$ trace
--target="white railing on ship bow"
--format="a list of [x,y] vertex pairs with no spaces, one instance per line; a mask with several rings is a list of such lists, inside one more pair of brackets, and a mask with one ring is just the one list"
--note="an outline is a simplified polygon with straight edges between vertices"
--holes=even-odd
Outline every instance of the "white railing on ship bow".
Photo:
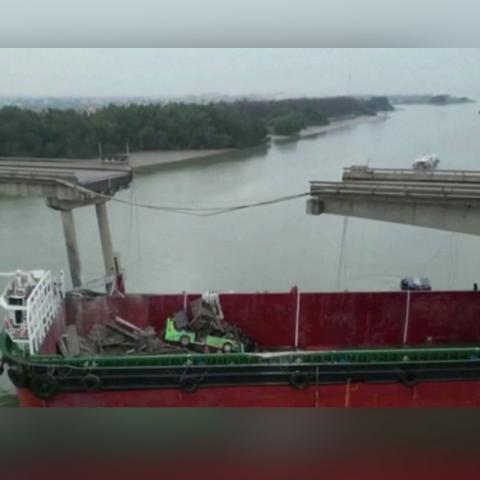
[[43,342],[48,334],[49,330],[58,314],[62,304],[64,295],[64,284],[63,275],[62,273],[58,282],[54,282],[52,278],[51,272],[46,272],[37,284],[27,300],[27,326],[29,341],[29,349],[31,354],[35,354],[39,352]]

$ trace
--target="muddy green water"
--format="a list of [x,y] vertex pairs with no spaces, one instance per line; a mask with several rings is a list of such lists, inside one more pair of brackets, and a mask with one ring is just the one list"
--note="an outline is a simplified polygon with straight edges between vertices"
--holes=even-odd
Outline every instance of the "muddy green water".
[[[470,289],[474,281],[480,281],[480,239],[473,236],[350,218],[344,241],[343,259],[339,269],[343,219],[331,216],[312,217],[305,214],[305,200],[301,199],[289,203],[241,211],[218,217],[198,218],[140,209],[112,203],[108,206],[115,247],[120,253],[127,275],[127,287],[130,292],[168,292],[217,290],[230,291],[285,291],[297,284],[301,290],[315,291],[340,289],[357,290],[397,290],[401,276],[410,275],[428,276],[436,289]],[[429,152],[437,153],[441,160],[441,168],[480,169],[480,119],[476,103],[447,107],[413,106],[392,113],[388,119],[377,119],[301,141],[274,143],[269,147],[234,153],[212,160],[204,160],[176,165],[153,174],[137,177],[133,189],[122,193],[122,198],[148,203],[188,206],[227,206],[307,191],[311,179],[340,180],[343,166],[368,163],[372,166],[409,168],[414,158]],[[56,271],[67,268],[59,213],[46,208],[43,199],[2,199],[0,203],[0,270],[44,268]],[[93,208],[83,208],[75,212],[85,279],[101,277],[103,264]],[[6,379],[1,378],[0,389],[11,389]]]

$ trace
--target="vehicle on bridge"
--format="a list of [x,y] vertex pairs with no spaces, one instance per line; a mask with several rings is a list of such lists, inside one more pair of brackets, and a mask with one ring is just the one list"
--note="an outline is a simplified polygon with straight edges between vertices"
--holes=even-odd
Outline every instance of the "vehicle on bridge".
[[437,154],[430,154],[419,158],[414,161],[412,165],[413,169],[422,171],[429,170],[433,170],[439,166],[440,160]]
[[422,277],[405,277],[400,281],[401,290],[408,291],[408,290],[413,291],[430,291],[432,290],[430,282],[428,278]]

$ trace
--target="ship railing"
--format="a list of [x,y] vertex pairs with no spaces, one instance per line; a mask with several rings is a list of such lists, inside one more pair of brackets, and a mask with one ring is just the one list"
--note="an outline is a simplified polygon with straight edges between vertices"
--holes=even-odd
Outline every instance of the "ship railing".
[[52,277],[51,272],[47,271],[42,277],[36,285],[27,300],[26,308],[27,312],[27,320],[28,340],[29,350],[32,355],[38,353],[50,329],[62,306],[65,293],[64,277],[62,272],[59,281],[55,282]]

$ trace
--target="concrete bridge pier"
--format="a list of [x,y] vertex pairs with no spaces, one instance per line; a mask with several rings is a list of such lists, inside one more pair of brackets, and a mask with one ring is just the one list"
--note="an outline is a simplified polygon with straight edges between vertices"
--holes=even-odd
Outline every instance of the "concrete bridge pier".
[[[16,197],[42,197],[46,199],[47,206],[60,212],[62,221],[67,254],[73,287],[77,288],[82,286],[82,270],[74,221],[73,210],[80,207],[95,205],[105,267],[107,277],[115,276],[117,267],[113,252],[105,199],[111,198],[120,190],[128,188],[133,178],[130,166],[114,164],[96,164],[84,160],[19,158],[0,158],[0,195]],[[123,281],[120,277],[106,285],[109,293],[114,281],[119,291],[123,290]]]
[[117,281],[111,278],[116,277],[116,265],[108,219],[108,215],[105,201],[76,202],[66,201],[62,201],[52,198],[47,198],[47,205],[51,208],[60,211],[61,215],[68,261],[70,270],[73,288],[77,288],[82,286],[82,273],[81,264],[73,213],[73,209],[86,206],[94,205],[95,207],[105,269],[105,275],[107,279],[106,286],[107,291],[110,291],[113,284]]
[[[95,204],[98,225],[104,261],[106,277],[111,278],[116,275],[115,259],[114,257],[113,248],[107,213],[106,202],[105,202]],[[107,281],[107,290],[109,290],[112,284],[112,281]]]
[[75,227],[72,208],[65,210],[60,210],[67,253],[73,288],[78,288],[83,284],[82,279],[81,264]]

